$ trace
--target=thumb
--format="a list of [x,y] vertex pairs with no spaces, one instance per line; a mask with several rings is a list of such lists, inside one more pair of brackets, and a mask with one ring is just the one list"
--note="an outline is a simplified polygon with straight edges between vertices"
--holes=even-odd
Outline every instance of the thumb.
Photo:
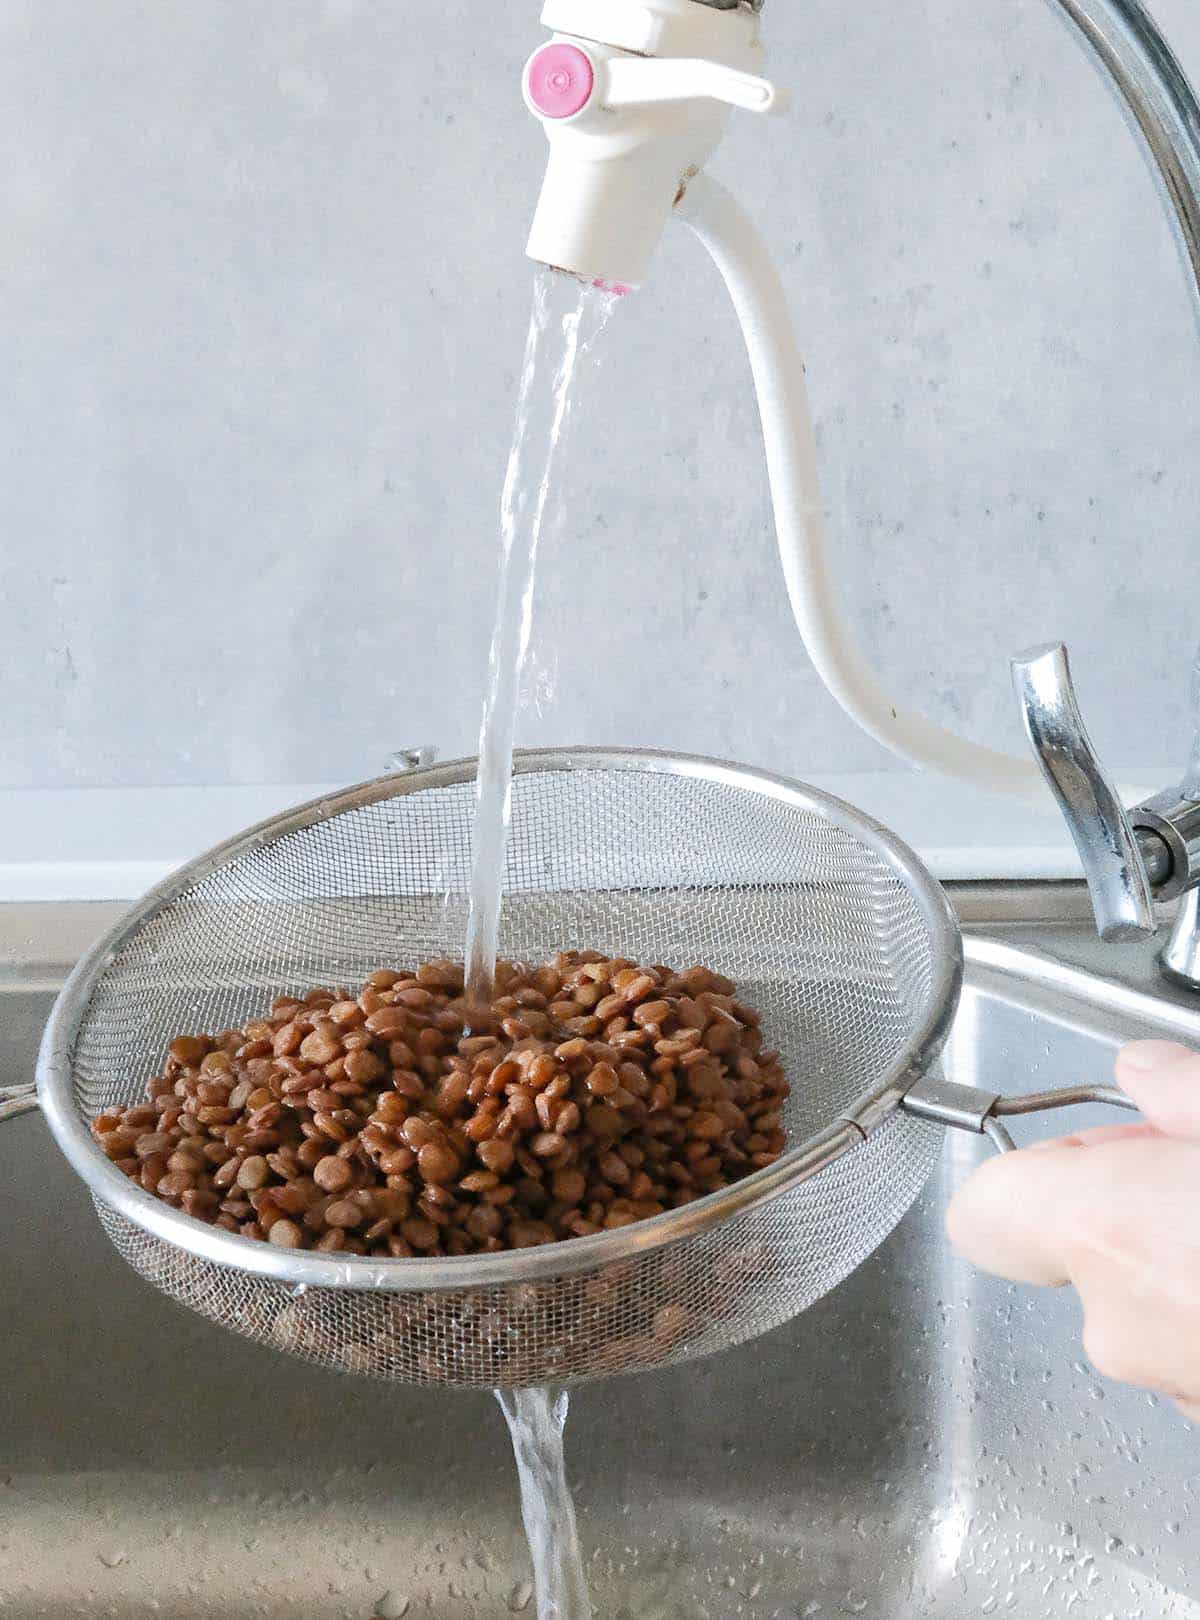
[[1116,1065],[1117,1080],[1153,1127],[1163,1135],[1178,1139],[1200,1140],[1200,1054],[1181,1045],[1164,1041],[1145,1041],[1127,1045],[1119,1054]]

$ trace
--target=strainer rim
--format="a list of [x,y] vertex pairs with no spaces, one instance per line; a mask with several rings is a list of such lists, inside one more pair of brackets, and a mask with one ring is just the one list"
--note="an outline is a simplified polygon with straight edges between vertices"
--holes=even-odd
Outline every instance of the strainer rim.
[[514,758],[515,775],[595,770],[643,772],[690,777],[760,794],[815,814],[859,839],[896,873],[917,901],[930,933],[933,972],[923,1014],[901,1053],[854,1105],[770,1166],[689,1205],[614,1231],[525,1250],[441,1259],[379,1259],[279,1249],[187,1216],[136,1185],[103,1154],[74,1105],[72,1055],[80,1027],[102,975],[123,946],[158,912],[228,862],[327,819],[416,792],[463,785],[477,775],[477,759],[465,758],[386,775],[307,802],[251,827],[189,861],[149,891],[82,957],[62,987],[46,1026],[37,1061],[38,1098],[52,1133],[69,1162],[94,1196],[150,1234],[207,1261],[294,1286],[405,1293],[503,1286],[573,1275],[673,1245],[782,1195],[858,1146],[896,1112],[905,1094],[939,1056],[957,1010],[964,975],[961,931],[946,895],[911,848],[874,818],[838,797],[789,777],[704,756],[646,750],[581,747],[520,751]]

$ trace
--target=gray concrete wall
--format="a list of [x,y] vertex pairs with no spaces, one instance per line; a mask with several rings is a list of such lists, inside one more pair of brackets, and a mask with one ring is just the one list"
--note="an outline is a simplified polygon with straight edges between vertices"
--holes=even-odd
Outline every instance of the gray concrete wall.
[[[496,510],[529,301],[522,240],[540,175],[541,137],[520,108],[516,75],[540,33],[533,1],[241,0],[0,0],[0,575],[0,786],[310,781],[370,775],[393,745],[433,741],[451,753],[473,746],[495,584]],[[843,590],[880,671],[902,697],[981,740],[1019,745],[1005,668],[1011,649],[1053,634],[1071,641],[1098,743],[1119,761],[1182,759],[1189,721],[1186,672],[1195,643],[1200,350],[1175,250],[1143,162],[1108,94],[1043,0],[770,0],[774,73],[796,91],[793,113],[766,128],[743,118],[714,169],[741,186],[780,254],[808,351]],[[676,232],[649,287],[615,320],[566,475],[575,517],[548,548],[537,654],[549,700],[523,723],[523,740],[617,742],[704,750],[795,772],[878,768],[884,756],[851,729],[819,688],[791,628],[774,555],[754,406],[736,330],[711,270]],[[1200,14],[1188,0],[1163,0],[1158,10],[1190,69],[1200,74]]]

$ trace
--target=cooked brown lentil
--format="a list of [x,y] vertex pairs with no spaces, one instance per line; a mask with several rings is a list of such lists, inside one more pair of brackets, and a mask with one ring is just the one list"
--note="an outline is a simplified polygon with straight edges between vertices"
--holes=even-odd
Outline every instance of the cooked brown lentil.
[[545,966],[498,963],[494,999],[485,1013],[464,1008],[462,967],[446,960],[372,974],[357,996],[342,987],[277,998],[268,1016],[216,1035],[182,1035],[171,1043],[164,1071],[148,1084],[149,1103],[101,1114],[91,1127],[101,1148],[131,1179],[197,1218],[279,1246],[385,1257],[454,1256],[522,1248],[619,1228],[692,1202],[776,1161],[786,1144],[782,1107],[790,1091],[776,1052],[765,1050],[758,1014],[739,1000],[734,983],[706,968],[645,967],[595,952],[572,950]]

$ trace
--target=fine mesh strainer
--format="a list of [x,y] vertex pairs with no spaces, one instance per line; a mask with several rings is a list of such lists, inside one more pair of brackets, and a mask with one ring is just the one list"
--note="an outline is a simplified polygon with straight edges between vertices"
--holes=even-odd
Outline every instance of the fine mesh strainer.
[[963,973],[959,930],[942,892],[903,844],[855,810],[807,787],[716,762],[651,754],[571,751],[517,757],[501,951],[508,958],[546,960],[568,947],[684,966],[700,961],[736,979],[782,1056],[793,1088],[786,1121],[792,1147],[778,1163],[692,1205],[618,1231],[526,1251],[466,1258],[385,1260],[280,1250],[189,1218],[131,1183],[94,1144],[88,1125],[99,1112],[139,1100],[175,1034],[236,1025],[260,1013],[275,995],[321,983],[357,982],[380,966],[462,954],[474,800],[474,762],[416,769],[299,809],[234,839],[155,889],[73,972],[49,1021],[38,1065],[38,1098],[61,1148],[88,1186],[107,1234],[137,1271],[176,1300],[259,1342],[333,1368],[406,1383],[486,1388],[562,1383],[653,1368],[722,1350],[784,1323],[840,1282],[886,1238],[917,1197],[939,1153],[941,1133],[929,1120],[989,1128],[992,1109],[929,1079],[955,1012]]

